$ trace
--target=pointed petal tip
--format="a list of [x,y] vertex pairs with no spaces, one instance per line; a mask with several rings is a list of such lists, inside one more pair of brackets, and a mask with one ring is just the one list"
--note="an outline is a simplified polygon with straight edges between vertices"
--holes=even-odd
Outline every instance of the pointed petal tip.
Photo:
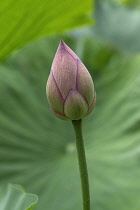
[[63,49],[67,51],[74,59],[81,60],[79,58],[70,48],[63,40],[60,40],[58,48],[58,50]]
[[79,95],[79,93],[76,89],[72,88],[70,88],[66,97],[72,92],[78,93]]
[[76,89],[72,88],[70,88],[69,92],[72,91],[78,91]]
[[62,40],[60,40],[58,48],[60,49],[61,48],[65,48],[65,44],[66,45],[64,41]]
[[64,44],[66,43],[62,40],[60,40],[60,44]]

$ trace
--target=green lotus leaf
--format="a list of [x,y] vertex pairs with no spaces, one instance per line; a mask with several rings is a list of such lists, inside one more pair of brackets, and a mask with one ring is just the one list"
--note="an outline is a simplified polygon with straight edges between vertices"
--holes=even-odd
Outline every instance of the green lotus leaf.
[[38,200],[37,196],[33,194],[26,193],[22,187],[17,185],[8,184],[7,186],[0,186],[0,209],[3,210],[32,210],[36,204]]
[[94,12],[95,24],[96,22],[95,27],[93,25],[93,34],[105,40],[109,43],[122,50],[126,52],[133,53],[139,53],[140,51],[140,40],[139,36],[140,32],[140,13],[139,9],[131,9],[127,7],[112,3],[110,3],[107,1],[98,0],[96,3]]
[[60,39],[62,39],[73,49],[87,67],[94,80],[97,96],[97,100],[95,108],[93,112],[83,120],[83,130],[90,182],[91,198],[91,209],[98,210],[104,209],[111,210],[140,210],[140,184],[139,179],[140,175],[139,158],[140,147],[139,143],[140,135],[140,128],[139,130],[140,119],[140,56],[131,56],[123,53],[111,48],[105,43],[94,40],[88,36],[75,38],[66,36],[62,37],[44,38],[25,47],[10,57],[0,65],[0,173],[0,183],[17,183],[23,186],[30,192],[39,195],[39,201],[34,209],[47,210],[54,210],[58,209],[67,210],[76,210],[81,208],[81,192],[77,159],[74,137],[74,133],[70,122],[59,120],[50,112],[45,92],[45,88],[53,57]]
[[7,0],[5,1],[1,1],[0,6],[0,30],[1,28],[0,37],[0,61],[6,57],[14,50],[19,48],[28,42],[37,38],[47,35],[59,33],[66,30],[79,26],[87,25],[93,23],[92,19],[89,14],[92,12],[92,0],[85,0],[81,1],[79,0],[75,0],[74,3],[68,0],[62,1],[64,0],[59,0],[59,2],[52,0],[51,1],[45,0],[40,1],[36,0],[33,1],[25,0],[16,1],[12,0]]

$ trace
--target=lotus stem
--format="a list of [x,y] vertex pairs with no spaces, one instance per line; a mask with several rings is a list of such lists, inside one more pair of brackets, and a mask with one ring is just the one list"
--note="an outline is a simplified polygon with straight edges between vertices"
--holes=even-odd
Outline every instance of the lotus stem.
[[83,203],[83,210],[90,210],[90,199],[89,184],[88,175],[86,159],[84,145],[82,133],[82,121],[81,119],[79,120],[73,120],[72,123],[74,128],[75,134],[76,144],[78,159],[79,167],[81,182],[82,195]]

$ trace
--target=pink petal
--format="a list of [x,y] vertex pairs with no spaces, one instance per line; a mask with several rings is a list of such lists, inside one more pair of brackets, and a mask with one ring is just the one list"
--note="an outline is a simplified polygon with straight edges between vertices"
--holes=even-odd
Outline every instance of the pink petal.
[[60,119],[65,120],[71,120],[63,114],[60,113],[55,111],[54,110],[50,108],[51,112],[57,117]]
[[77,62],[76,58],[77,58],[76,54],[71,50],[70,49],[65,43],[61,41],[60,43],[57,51],[52,64],[52,69],[54,77],[59,88],[64,99],[67,95],[68,92],[71,88],[75,88],[76,84],[77,66]]
[[96,91],[94,94],[94,99],[90,107],[89,108],[88,113],[87,111],[86,116],[90,114],[93,110],[96,102]]
[[59,112],[62,113],[63,113],[63,98],[59,89],[53,77],[53,73],[51,72],[48,79],[46,87],[46,92],[48,100],[50,105],[54,110]]
[[61,40],[59,44],[58,49],[64,48],[68,53],[72,55],[75,59],[79,59],[79,57],[68,47],[70,46],[67,46],[65,42],[62,40]]
[[91,77],[90,74],[87,69],[84,65],[80,60],[77,60],[78,66],[77,80],[76,84],[76,88],[85,99],[86,97],[86,99],[88,103],[90,107],[93,101],[94,95],[94,85]]

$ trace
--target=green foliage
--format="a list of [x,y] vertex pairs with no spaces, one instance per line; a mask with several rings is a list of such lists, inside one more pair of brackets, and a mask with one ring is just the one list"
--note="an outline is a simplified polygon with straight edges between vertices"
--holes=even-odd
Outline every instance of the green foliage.
[[36,195],[27,193],[25,193],[23,188],[21,186],[8,184],[6,188],[6,186],[1,186],[0,189],[0,209],[3,210],[32,210],[36,204],[38,199]]
[[140,8],[140,1],[138,0],[107,0],[105,1],[116,3],[116,4],[128,6],[134,8],[138,8],[136,9]]
[[97,2],[96,0],[95,13],[95,27],[93,28],[93,32],[99,37],[107,41],[111,44],[122,50],[134,53],[140,52],[140,14],[139,10],[130,10],[130,8],[119,6],[121,5],[114,4],[110,4],[110,3],[106,1],[98,0]]
[[140,10],[140,1],[138,0],[121,0],[121,4],[122,3],[127,6],[134,8],[138,8],[137,9],[139,8]]
[[0,27],[1,31],[0,36],[0,59],[4,58],[10,53],[14,50],[17,49],[26,43],[30,41],[39,37],[56,33],[59,33],[67,29],[87,24],[92,23],[92,20],[89,14],[92,8],[92,0],[83,0],[82,2],[79,0],[75,0],[74,3],[69,0],[64,0],[66,1],[61,0],[57,1],[53,0],[49,1],[50,0],[41,0],[43,1],[35,0],[34,1],[24,0],[17,1],[11,0],[4,0],[6,1],[1,1],[0,6],[0,12],[1,16],[0,21]]
[[39,196],[39,201],[35,208],[39,210],[54,210],[58,209],[67,210],[75,210],[80,209],[81,201],[81,193],[77,160],[74,138],[74,134],[70,122],[62,121],[53,116],[49,110],[45,92],[45,87],[53,57],[60,39],[64,38],[64,40],[77,54],[86,65],[93,77],[97,94],[97,103],[93,112],[83,120],[84,131],[83,131],[85,143],[89,174],[90,182],[92,209],[97,210],[127,210],[140,210],[140,184],[139,180],[140,174],[140,168],[139,166],[140,158],[139,154],[140,150],[139,142],[140,136],[139,124],[140,126],[140,92],[139,88],[140,80],[140,56],[129,56],[114,49],[99,41],[87,36],[81,38],[65,37],[60,37],[42,39],[25,47],[16,53],[0,66],[0,93],[1,97],[0,104],[0,182],[5,183],[9,182],[21,184],[29,191]]

